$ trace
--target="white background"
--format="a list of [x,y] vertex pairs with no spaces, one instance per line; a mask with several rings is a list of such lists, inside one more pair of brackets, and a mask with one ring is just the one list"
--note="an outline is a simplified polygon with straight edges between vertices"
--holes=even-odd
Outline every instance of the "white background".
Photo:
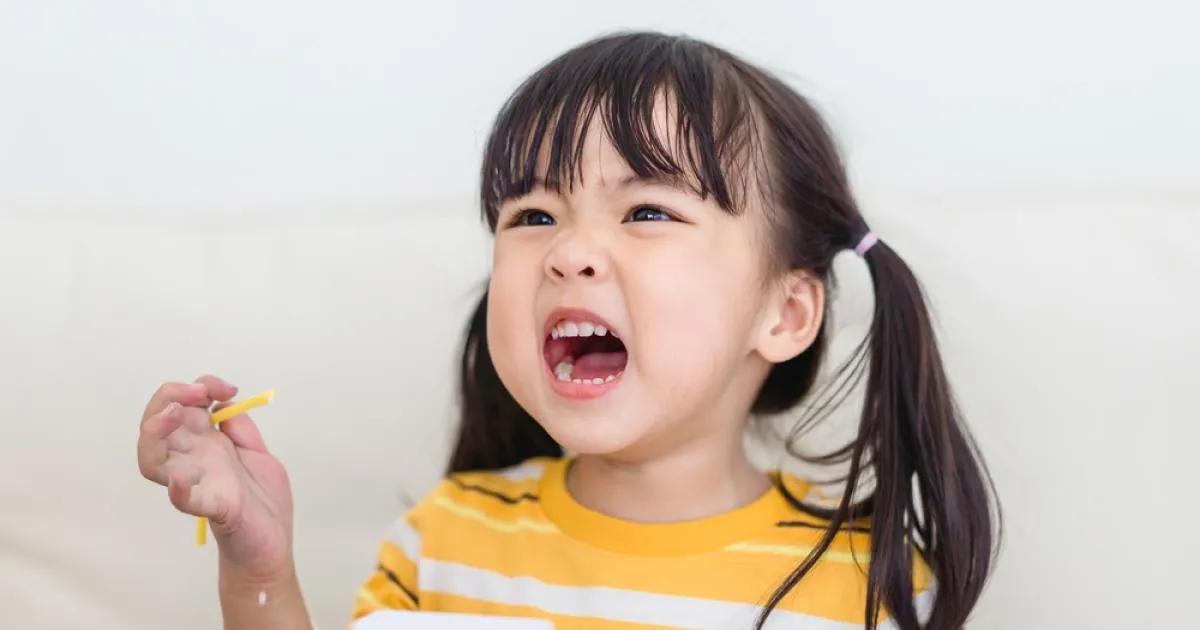
[[[952,382],[995,476],[1007,514],[1006,540],[997,569],[973,619],[972,628],[1184,628],[1194,601],[1197,509],[1193,498],[1197,332],[1200,217],[1200,47],[1194,31],[1200,14],[1191,3],[1014,2],[985,6],[980,3],[639,2],[591,3],[264,3],[0,2],[0,400],[0,624],[23,628],[211,628],[219,625],[214,548],[192,547],[192,520],[172,511],[162,489],[139,478],[133,451],[141,408],[158,383],[216,371],[250,393],[276,386],[277,402],[255,414],[270,445],[289,467],[297,499],[296,554],[310,609],[322,628],[343,625],[387,522],[438,478],[449,443],[455,354],[461,329],[489,263],[488,238],[477,220],[476,190],[480,151],[493,116],[510,91],[538,65],[587,38],[621,28],[656,28],[710,40],[782,74],[826,114],[841,143],[863,210],[877,231],[912,264],[930,294]],[[836,316],[842,346],[861,335],[870,298],[859,260],[838,260],[845,287]]]

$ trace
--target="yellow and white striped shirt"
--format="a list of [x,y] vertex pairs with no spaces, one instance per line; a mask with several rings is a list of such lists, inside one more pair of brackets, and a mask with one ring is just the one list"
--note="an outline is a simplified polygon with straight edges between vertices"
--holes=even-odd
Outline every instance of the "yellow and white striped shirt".
[[[793,508],[775,486],[756,501],[733,511],[694,521],[654,524],[624,521],[590,510],[573,500],[564,484],[570,458],[536,458],[506,470],[453,474],[397,521],[379,549],[378,568],[359,591],[353,613],[356,619],[378,609],[411,609],[550,619],[556,627],[604,630],[676,627],[751,628],[761,606],[819,540],[825,523]],[[869,539],[865,522],[837,534],[831,548],[770,615],[766,628],[841,630],[863,627]],[[914,593],[921,618],[932,603],[933,591],[929,570],[919,559],[914,565]],[[792,494],[804,498],[810,486],[786,473],[780,479]]]

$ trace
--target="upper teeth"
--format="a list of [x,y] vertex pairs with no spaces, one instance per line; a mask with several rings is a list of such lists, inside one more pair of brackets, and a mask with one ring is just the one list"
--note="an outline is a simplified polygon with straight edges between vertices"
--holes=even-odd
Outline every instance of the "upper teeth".
[[[555,339],[562,337],[576,337],[603,336],[611,332],[607,330],[605,326],[591,322],[585,321],[580,322],[570,321],[561,321],[551,331],[551,337]],[[617,337],[616,333],[612,331],[612,336]]]

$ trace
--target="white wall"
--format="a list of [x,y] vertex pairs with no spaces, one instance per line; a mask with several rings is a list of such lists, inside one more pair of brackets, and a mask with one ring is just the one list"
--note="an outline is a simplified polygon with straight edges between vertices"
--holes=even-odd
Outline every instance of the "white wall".
[[[826,113],[841,140],[864,211],[880,233],[912,263],[930,292],[954,384],[995,475],[1008,516],[1006,546],[972,628],[1184,628],[1200,549],[1190,529],[1200,515],[1191,499],[1196,371],[1200,212],[1199,46],[1193,32],[1200,12],[1185,3],[1006,3],[1002,9],[956,3],[622,2],[601,3],[188,3],[0,2],[0,400],[0,617],[8,628],[210,628],[218,625],[214,548],[192,548],[190,520],[171,511],[162,490],[139,478],[133,453],[139,412],[157,383],[217,371],[251,392],[277,386],[280,398],[257,415],[271,447],[287,462],[297,497],[297,555],[310,606],[323,628],[341,625],[388,519],[435,480],[447,447],[455,346],[477,282],[488,272],[488,242],[474,217],[477,162],[486,130],[503,98],[538,64],[588,37],[618,28],[658,28],[713,40],[786,75]],[[862,327],[861,267],[852,258],[838,265],[849,278],[840,323],[848,340]]]

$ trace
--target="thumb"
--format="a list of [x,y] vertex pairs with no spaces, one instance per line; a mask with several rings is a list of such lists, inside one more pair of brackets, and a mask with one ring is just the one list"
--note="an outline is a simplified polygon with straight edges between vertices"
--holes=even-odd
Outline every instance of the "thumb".
[[[256,425],[246,413],[241,413],[220,423],[218,427],[237,447],[264,453],[268,452],[263,439]],[[213,412],[222,407],[229,406],[229,403],[223,403],[214,407]]]

